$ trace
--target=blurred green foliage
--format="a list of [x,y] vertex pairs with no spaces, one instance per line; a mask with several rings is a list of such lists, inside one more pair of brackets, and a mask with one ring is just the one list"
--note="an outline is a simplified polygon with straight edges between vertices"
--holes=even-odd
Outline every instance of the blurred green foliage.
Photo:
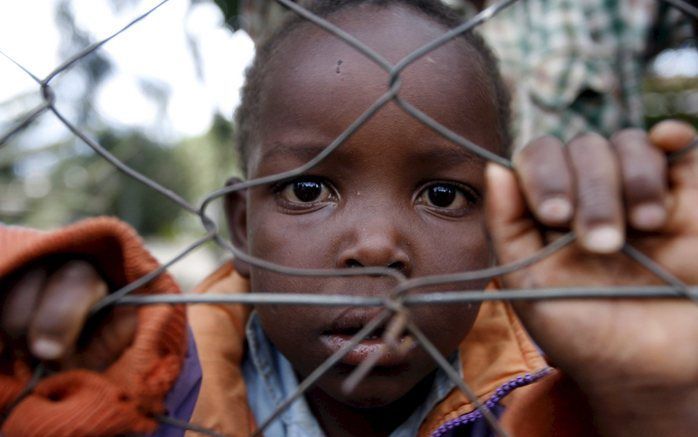
[[698,77],[686,77],[666,78],[651,76],[645,80],[643,88],[646,116],[646,125],[651,126],[662,120],[670,117],[684,120],[690,123],[698,129]]
[[[214,2],[221,10],[223,14],[226,24],[233,30],[238,30],[240,27],[240,12],[241,0],[214,0]],[[196,3],[203,0],[193,0],[192,3]]]
[[[159,193],[122,173],[90,149],[77,138],[69,137],[65,142],[35,146],[13,141],[4,148],[0,163],[0,222],[47,229],[67,224],[83,218],[104,215],[117,216],[134,226],[144,237],[169,237],[201,231],[199,220]],[[221,187],[227,178],[238,173],[234,154],[233,125],[221,115],[216,116],[210,131],[199,137],[183,139],[173,144],[165,144],[150,138],[142,131],[117,129],[106,125],[94,108],[93,103],[98,89],[112,70],[109,60],[97,51],[74,65],[69,73],[80,77],[82,85],[74,121],[121,161],[196,205],[209,193]],[[57,3],[55,14],[61,37],[60,46],[61,57],[65,58],[94,42],[90,34],[79,27],[72,12],[71,0],[62,0]],[[220,7],[231,30],[238,28],[238,2],[217,0],[216,4]],[[169,95],[160,90],[148,93],[160,105],[165,105]],[[212,212],[220,216],[220,207]]]
[[[5,201],[0,213],[0,221],[43,228],[51,228],[96,215],[111,215],[119,217],[134,226],[142,235],[171,237],[183,232],[200,230],[200,225],[194,216],[186,217],[181,207],[157,192],[122,173],[82,143],[72,142],[57,144],[33,155],[31,159],[38,159],[42,153],[50,154],[59,161],[45,174],[30,173],[23,176],[8,163],[0,164],[0,195]],[[190,138],[173,146],[160,144],[149,139],[139,132],[118,132],[107,129],[101,131],[95,136],[99,143],[127,165],[177,193],[193,204],[200,202],[205,194],[222,186],[227,178],[237,173],[233,148],[231,143],[232,129],[229,122],[218,116],[211,130],[201,137]]]

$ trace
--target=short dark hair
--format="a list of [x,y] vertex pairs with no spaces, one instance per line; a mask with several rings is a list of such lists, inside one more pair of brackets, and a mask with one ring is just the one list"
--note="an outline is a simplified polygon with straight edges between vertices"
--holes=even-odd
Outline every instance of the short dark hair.
[[[313,24],[301,16],[292,14],[287,21],[258,46],[254,62],[246,73],[246,81],[242,93],[241,103],[236,112],[237,135],[236,146],[240,166],[244,174],[247,175],[247,161],[249,157],[249,145],[254,132],[259,128],[260,99],[270,59],[274,56],[280,43],[305,23]],[[455,11],[445,5],[439,0],[318,0],[308,7],[309,11],[322,18],[326,18],[342,10],[364,4],[386,7],[394,5],[403,5],[414,9],[449,29],[453,28],[461,24],[462,20]],[[485,74],[491,82],[493,93],[493,103],[497,109],[499,141],[503,148],[502,153],[509,154],[512,140],[509,129],[510,119],[510,96],[499,72],[497,60],[492,51],[478,34],[469,31],[459,36],[480,55]]]

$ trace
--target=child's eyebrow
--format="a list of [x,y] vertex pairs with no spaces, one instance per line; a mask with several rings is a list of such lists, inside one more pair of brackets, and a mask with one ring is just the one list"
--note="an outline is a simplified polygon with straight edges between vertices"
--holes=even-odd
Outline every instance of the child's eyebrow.
[[[405,147],[405,153],[403,159],[417,165],[433,168],[452,168],[461,165],[481,166],[485,164],[482,158],[452,143],[441,144],[437,143],[421,144],[417,147]],[[261,156],[262,162],[275,159],[291,160],[303,163],[310,161],[324,151],[328,145],[319,143],[315,144],[286,142],[275,142],[268,146]],[[340,162],[351,163],[354,157],[352,152],[341,146],[332,152],[329,158]]]
[[424,150],[415,151],[412,159],[431,164],[437,164],[444,167],[453,167],[464,164],[483,164],[483,159],[469,151],[455,145],[430,145]]
[[[304,161],[308,161],[320,154],[323,150],[327,148],[327,144],[298,144],[283,142],[275,142],[268,146],[261,156],[262,161],[278,157],[292,157]],[[335,150],[332,154],[341,154],[341,150]]]

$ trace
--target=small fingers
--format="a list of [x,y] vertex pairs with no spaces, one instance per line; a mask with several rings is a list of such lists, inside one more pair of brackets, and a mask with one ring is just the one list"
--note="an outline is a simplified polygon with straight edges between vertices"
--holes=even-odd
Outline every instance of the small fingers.
[[138,313],[134,307],[116,307],[106,315],[104,319],[95,329],[87,347],[75,359],[73,363],[65,363],[77,367],[82,367],[100,371],[107,368],[110,364],[117,360],[132,343],[135,336],[138,323]]
[[570,142],[567,149],[569,161],[573,171],[576,184],[576,208],[573,227],[583,248],[596,253],[612,253],[617,251],[623,246],[625,234],[620,172],[616,157],[607,140],[596,134],[585,134],[577,137]]
[[629,223],[638,230],[655,230],[661,227],[666,221],[668,212],[666,206],[667,185],[666,172],[666,158],[662,152],[651,144],[648,136],[642,129],[626,129],[615,134],[611,140],[616,150],[621,170],[621,176]]
[[45,269],[41,268],[37,268],[30,271],[19,278],[10,289],[6,291],[6,296],[2,304],[2,308],[0,312],[0,327],[5,335],[6,335],[13,341],[18,341],[26,336],[27,329],[34,313],[35,307],[46,279],[47,273]]
[[544,136],[529,143],[515,155],[513,159],[523,191],[530,209],[539,221],[545,225],[556,226],[566,224],[571,220],[573,212],[573,200],[572,175],[560,140],[551,136]]
[[40,359],[53,360],[61,358],[71,351],[89,314],[90,308],[107,294],[107,286],[100,276],[89,263],[82,261],[73,261],[66,264],[57,270],[47,279],[43,295],[29,327],[29,346],[32,353]]

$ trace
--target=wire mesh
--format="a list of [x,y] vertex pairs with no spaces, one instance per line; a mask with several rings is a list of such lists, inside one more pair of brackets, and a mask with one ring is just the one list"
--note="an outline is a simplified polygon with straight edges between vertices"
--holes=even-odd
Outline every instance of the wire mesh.
[[[577,237],[571,232],[555,240],[538,253],[520,262],[474,271],[410,279],[393,268],[365,267],[349,269],[312,269],[283,266],[251,255],[236,247],[220,235],[218,226],[209,214],[210,205],[228,194],[289,179],[309,171],[328,157],[384,106],[392,101],[417,120],[449,140],[475,155],[508,168],[514,168],[512,162],[466,139],[442,125],[398,95],[401,87],[401,73],[414,62],[457,37],[470,31],[520,0],[505,0],[484,9],[473,17],[393,64],[353,36],[291,0],[275,0],[280,4],[339,38],[389,74],[385,93],[379,98],[318,155],[303,165],[290,171],[236,183],[211,193],[198,205],[193,205],[178,194],[125,164],[67,118],[56,106],[56,99],[51,84],[55,78],[152,13],[170,0],[163,0],[116,32],[70,57],[42,79],[4,53],[0,53],[15,64],[34,80],[41,92],[43,102],[0,138],[0,148],[39,117],[51,113],[80,140],[121,172],[157,192],[200,220],[204,235],[159,268],[114,292],[93,307],[93,313],[112,305],[195,304],[370,306],[383,308],[379,315],[355,334],[347,344],[333,354],[300,383],[297,389],[260,423],[254,435],[262,435],[266,428],[311,387],[351,349],[374,332],[382,324],[388,322],[390,328],[385,331],[386,341],[395,343],[397,336],[406,330],[472,403],[497,436],[506,436],[494,413],[478,399],[473,391],[409,316],[409,309],[415,306],[451,303],[556,299],[674,298],[678,296],[698,302],[698,287],[689,287],[633,246],[625,244],[623,252],[664,282],[666,286],[620,287],[596,287],[501,290],[496,293],[457,290],[411,294],[407,292],[438,285],[453,285],[479,279],[493,279],[535,264],[573,243]],[[273,292],[217,295],[130,295],[136,290],[153,280],[198,248],[209,242],[214,242],[237,259],[259,268],[285,275],[323,277],[383,276],[396,282],[392,292],[383,297],[373,297],[360,293],[353,295],[286,294]],[[350,391],[370,372],[378,357],[374,356],[364,361],[346,381],[345,388]],[[219,432],[160,415],[159,422],[205,435],[220,436]],[[693,19],[698,19],[698,10],[688,2],[677,0],[664,0]],[[38,366],[31,382],[14,405],[28,393],[44,373],[43,366]],[[698,141],[668,157],[674,163],[698,145]]]

